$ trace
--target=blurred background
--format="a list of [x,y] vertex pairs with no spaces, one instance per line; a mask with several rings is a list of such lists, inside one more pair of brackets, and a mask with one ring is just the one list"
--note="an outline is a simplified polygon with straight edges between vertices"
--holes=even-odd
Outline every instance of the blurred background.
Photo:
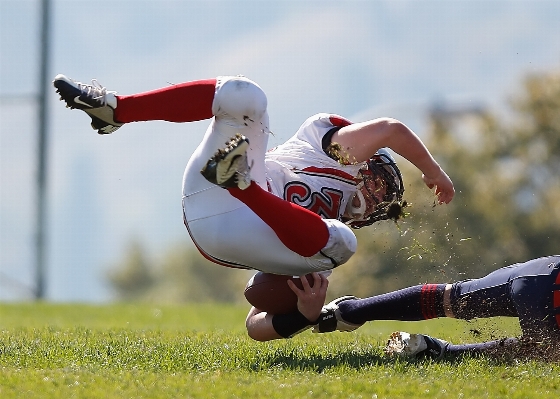
[[[154,122],[127,125],[111,136],[97,136],[84,112],[67,110],[50,85],[57,72],[88,84],[92,78],[123,95],[196,79],[241,74],[258,82],[268,95],[273,147],[290,137],[307,117],[318,112],[338,113],[356,122],[383,116],[398,118],[419,134],[454,181],[458,194],[451,205],[433,207],[433,195],[422,185],[419,172],[401,160],[410,215],[397,225],[387,222],[359,230],[360,249],[353,260],[333,273],[330,294],[370,295],[426,281],[441,282],[482,275],[500,266],[560,251],[560,1],[293,1],[49,0],[0,0],[0,301],[42,300],[77,302],[105,302],[115,300],[137,300],[167,302],[202,301],[243,301],[242,289],[250,274],[210,264],[195,251],[181,220],[181,179],[187,160],[204,134],[208,121],[185,124]],[[37,291],[37,246],[38,204],[44,205],[44,289]],[[45,135],[45,192],[37,190],[40,124]],[[41,89],[48,85],[45,114],[40,114]],[[46,80],[41,73],[41,51],[47,45]],[[49,9],[47,34],[41,30],[44,5]]]

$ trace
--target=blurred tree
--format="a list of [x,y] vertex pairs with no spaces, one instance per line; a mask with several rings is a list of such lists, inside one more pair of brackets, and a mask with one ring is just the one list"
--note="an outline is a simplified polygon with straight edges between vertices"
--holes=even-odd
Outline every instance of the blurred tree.
[[127,300],[134,300],[144,295],[147,289],[151,289],[155,282],[152,271],[150,267],[150,262],[147,258],[142,246],[138,241],[133,241],[129,246],[122,262],[108,273],[108,278],[110,283],[116,291],[120,299]]
[[158,267],[157,284],[147,295],[151,300],[159,302],[239,302],[244,301],[243,290],[252,273],[248,271],[221,266],[209,261],[202,256],[197,249],[190,245],[183,243],[174,247],[165,254],[163,260]]
[[143,251],[141,243],[135,242],[130,247],[123,260],[116,264],[108,276],[111,284],[120,300],[129,300],[148,301],[158,303],[211,302],[230,302],[241,303],[245,300],[243,294],[244,287],[253,272],[219,266],[205,259],[192,245],[184,243],[173,246],[164,253],[161,260],[149,260]]
[[519,211],[515,216],[515,226],[523,226],[524,243],[535,253],[558,253],[560,249],[560,90],[560,71],[545,75],[531,75],[526,79],[523,92],[513,100],[513,106],[520,117],[518,123],[508,131],[511,144],[509,149],[512,156],[521,167],[515,179],[516,190],[514,200]]

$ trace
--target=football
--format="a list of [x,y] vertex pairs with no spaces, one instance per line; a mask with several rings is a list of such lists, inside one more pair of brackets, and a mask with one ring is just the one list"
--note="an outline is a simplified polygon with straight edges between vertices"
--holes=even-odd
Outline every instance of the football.
[[[295,276],[280,275],[260,272],[257,272],[247,283],[244,293],[246,299],[254,307],[272,314],[284,314],[293,312],[297,310],[297,296],[290,288],[287,283],[288,280],[292,280],[298,288],[303,289],[301,281],[299,277]],[[306,277],[312,287],[314,282],[312,274],[308,274]]]

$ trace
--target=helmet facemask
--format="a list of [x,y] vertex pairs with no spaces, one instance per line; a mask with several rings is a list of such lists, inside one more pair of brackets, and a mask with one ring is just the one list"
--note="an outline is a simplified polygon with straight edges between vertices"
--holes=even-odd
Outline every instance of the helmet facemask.
[[[402,210],[406,205],[406,201],[402,201],[404,191],[404,187],[401,173],[394,160],[388,152],[384,149],[380,149],[372,158],[365,162],[366,165],[359,171],[359,176],[361,180],[357,187],[357,193],[361,203],[361,207],[356,209],[363,209],[365,198],[361,188],[365,187],[368,197],[376,203],[374,211],[366,215],[350,220],[348,224],[355,229],[370,225],[378,221],[391,219],[395,221],[402,217],[403,212]],[[380,179],[385,192],[380,199],[380,194],[375,192],[372,187],[377,187],[373,180]]]

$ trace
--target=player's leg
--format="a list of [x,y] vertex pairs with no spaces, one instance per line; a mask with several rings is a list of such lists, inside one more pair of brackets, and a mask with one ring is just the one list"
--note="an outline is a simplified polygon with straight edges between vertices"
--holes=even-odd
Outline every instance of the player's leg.
[[246,161],[250,169],[250,179],[255,180],[261,187],[266,188],[265,171],[265,159],[270,131],[267,109],[267,98],[261,87],[251,80],[241,76],[233,77],[219,77],[216,82],[216,89],[212,105],[212,112],[215,117],[200,144],[191,158],[187,166],[188,182],[184,190],[188,193],[193,191],[193,187],[189,186],[189,181],[194,181],[198,185],[199,179],[193,176],[199,174],[211,158],[215,157],[216,153],[224,148],[235,136],[243,136],[249,144],[244,148],[246,155]]
[[[344,263],[355,251],[355,237],[348,227],[335,220],[324,220],[318,215],[298,205],[291,203],[268,192],[251,179],[251,169],[248,164],[245,149],[249,144],[245,137],[239,135],[228,143],[225,149],[220,151],[208,161],[201,173],[208,181],[227,189],[231,195],[246,205],[271,228],[286,247],[304,257],[310,257],[321,252],[321,255],[330,257],[334,266]],[[351,255],[346,252],[333,253],[332,248],[326,247],[329,242],[340,238],[344,239],[344,244],[351,244]],[[339,233],[336,237],[331,234],[333,232]]]
[[[343,331],[349,331],[357,328],[368,321],[381,320],[419,321],[445,316],[444,303],[444,295],[447,284],[423,284],[363,299],[352,297],[339,298],[324,307],[322,315],[313,331],[318,333],[329,332],[336,330]],[[350,330],[348,325],[353,326]]]
[[474,355],[479,355],[483,354],[492,355],[500,355],[520,345],[520,341],[515,338],[508,338],[480,343],[466,344],[452,344],[446,341],[426,335],[420,334],[413,334],[405,332],[394,332],[390,337],[385,348],[386,355],[400,355],[418,358],[440,359],[445,356]]
[[[253,269],[269,273],[297,276],[313,272],[318,272],[332,269],[335,265],[329,256],[324,256],[320,252],[314,256],[306,257],[298,254],[287,247],[278,237],[274,230],[246,206],[242,206],[231,211],[193,220],[186,221],[187,228],[197,247],[204,256],[215,263],[226,266]],[[336,238],[338,233],[336,231],[331,234]],[[333,239],[337,246],[340,239]]]
[[[207,165],[208,161],[234,137],[240,135],[248,139],[250,145],[242,147],[245,162],[251,165],[251,178],[262,186],[266,186],[264,160],[268,139],[268,130],[267,99],[262,89],[255,83],[244,77],[219,77],[216,83],[216,90],[212,104],[212,111],[215,117],[211,122],[202,140],[188,161],[183,178],[183,206],[186,223],[191,227],[190,233],[194,240],[202,246],[201,250],[209,254],[214,252],[210,250],[212,246],[205,235],[199,238],[199,229],[192,226],[196,220],[212,218],[218,221],[221,216],[241,208],[246,208],[246,205],[230,195],[228,191],[209,181],[201,172]],[[252,237],[239,235],[238,229],[248,222],[244,218],[258,218],[249,211],[247,216],[244,212],[236,212],[232,215],[238,216],[240,220],[235,220],[228,214],[228,222],[231,226],[216,224],[215,228],[219,230],[215,233],[222,236],[224,231],[249,244]],[[215,256],[220,257],[221,251]]]
[[212,118],[212,105],[216,88],[216,79],[207,79],[181,83],[150,91],[131,95],[117,96],[117,106],[115,110],[115,120],[124,123],[143,121],[160,120],[172,122],[190,122]]
[[232,188],[228,189],[230,194],[244,203],[275,231],[280,240],[290,249],[303,256],[309,257],[314,255],[326,246],[329,236],[329,231],[322,218],[318,215],[302,207],[284,200],[264,190],[254,182],[246,189]]
[[445,351],[444,355],[449,355],[454,356],[466,354],[473,355],[480,355],[484,354],[489,355],[499,355],[512,348],[520,344],[520,341],[516,338],[506,338],[502,339],[478,343],[464,344],[449,344],[445,347]]
[[[300,274],[334,267],[345,262],[355,251],[356,243],[355,236],[348,227],[336,221],[324,221],[319,216],[269,193],[266,189],[264,160],[269,132],[266,96],[260,87],[253,82],[243,77],[231,77],[218,80],[216,93],[213,105],[215,119],[209,128],[203,140],[191,158],[185,172],[183,190],[186,219],[189,225],[197,219],[232,211],[243,206],[249,207],[252,211],[249,215],[238,211],[227,216],[236,226],[259,225],[251,222],[251,218],[259,218],[284,246],[300,259],[296,264],[301,264],[303,258],[307,258],[304,262],[307,266],[294,269],[295,264],[287,265],[284,269],[299,270]],[[248,139],[243,142],[238,141],[235,145],[243,145],[242,150],[229,146],[228,152],[236,157],[228,167],[242,155],[247,158],[244,162],[250,169],[250,183],[242,190],[238,188],[229,188],[225,190],[216,186],[206,174],[202,176],[201,171],[207,168],[210,160],[216,158],[216,149],[222,149],[235,135],[240,135]],[[240,235],[240,230],[235,231],[235,239],[248,243],[256,242],[261,226],[258,230],[247,231],[247,236]],[[202,242],[196,235],[194,226],[190,233],[196,241]],[[256,265],[251,267],[261,270],[265,265]],[[239,215],[240,219],[236,221],[232,219],[232,215]]]
[[301,257],[286,248],[270,228],[253,212],[245,204],[234,197],[226,190],[208,181],[201,173],[210,158],[233,137],[239,134],[249,139],[249,145],[246,149],[246,158],[251,164],[251,178],[260,185],[265,186],[264,157],[266,151],[268,136],[268,116],[266,110],[267,102],[265,94],[260,87],[253,82],[243,77],[218,78],[216,93],[213,102],[213,112],[216,116],[209,126],[203,139],[189,160],[183,179],[183,203],[185,222],[190,235],[200,251],[204,256],[216,263],[228,266],[279,272],[280,262],[286,262],[287,267],[304,262]]
[[524,264],[525,272],[511,281],[511,296],[518,313],[520,325],[525,338],[537,341],[548,341],[553,340],[557,345],[560,340],[560,256],[535,259]]
[[462,281],[454,283],[451,292],[450,304],[452,312],[455,318],[467,320],[478,318],[483,318],[499,316],[518,317],[517,311],[511,297],[510,285],[513,271],[512,266],[499,269],[482,278]]
[[217,79],[200,80],[173,85],[159,89],[131,95],[122,96],[113,91],[109,91],[95,80],[90,84],[85,84],[71,79],[59,73],[55,78],[53,84],[60,95],[70,108],[83,110],[92,118],[91,126],[101,134],[111,133],[126,123],[139,121],[160,120],[175,122],[188,122],[211,118],[213,116],[212,107]]
[[[195,179],[190,171],[198,172],[202,169],[200,160],[205,162],[227,143],[233,134],[247,136],[248,147],[244,149],[247,155],[247,163],[250,167],[251,179],[264,186],[264,157],[268,136],[267,98],[261,88],[249,79],[242,77],[222,77],[215,81],[198,81],[131,96],[118,97],[119,105],[116,109],[116,118],[123,122],[157,119],[176,121],[185,121],[208,116],[211,110],[216,115],[216,119],[198,148],[189,166],[185,180],[185,185],[192,186],[201,181],[198,174]],[[229,188],[230,194],[246,204],[270,226],[274,229],[281,240],[291,249],[303,256],[312,256],[325,247],[329,238],[328,228],[319,216],[310,212],[303,208],[285,201],[261,189],[256,183],[244,191]],[[197,103],[193,110],[186,112],[185,104]],[[216,85],[216,96],[208,87]],[[187,191],[198,190],[188,186]],[[167,104],[163,108],[156,104]]]
[[[459,282],[452,285],[438,284],[424,284],[364,299],[352,299],[338,302],[336,309],[336,315],[339,320],[357,325],[374,320],[401,320],[406,321],[421,320],[446,316],[464,319],[499,316],[517,316],[518,312],[511,294],[511,283],[516,275],[528,269],[531,273],[535,272],[533,264],[526,263],[522,265],[516,265],[499,269],[483,278]],[[445,292],[449,292],[447,311],[445,304]],[[525,295],[530,301],[534,301],[535,295]]]
[[410,357],[436,359],[463,356],[476,356],[485,355],[483,356],[514,358],[519,357],[526,358],[530,356],[531,358],[547,361],[558,361],[560,353],[558,346],[558,341],[549,341],[529,340],[522,338],[506,338],[484,342],[468,344],[452,344],[440,339],[421,334],[411,334],[404,332],[397,332],[392,334],[385,348],[385,353],[389,355],[402,355]]
[[433,318],[445,316],[444,311],[443,298],[446,284],[424,284],[406,288],[388,293],[368,298],[341,302],[339,306],[342,315],[345,320],[358,324],[374,320],[391,320],[414,321],[425,320]]
[[224,149],[220,149],[207,163],[200,173],[210,182],[227,189],[230,194],[246,205],[268,225],[275,231],[278,237],[287,247],[300,255],[307,257],[312,256],[325,247],[329,238],[329,231],[327,225],[320,216],[302,207],[284,200],[265,190],[252,179],[254,160],[249,167],[247,152],[250,143],[244,136],[237,134],[235,138],[229,141]]
[[[555,256],[536,259],[501,268],[479,279],[470,280],[454,283],[451,295],[451,306],[454,317],[462,319],[468,319],[500,316],[521,317],[520,310],[524,309],[527,318],[531,314],[536,314],[535,307],[539,308],[538,314],[552,307],[552,284],[553,278],[551,274],[556,264],[560,261],[560,257]],[[533,290],[536,295],[520,295],[519,292],[525,292],[525,290]],[[523,298],[528,298],[526,304],[522,304]],[[546,284],[550,284],[550,288],[546,289]],[[550,314],[546,319],[550,321]],[[542,297],[547,294],[547,298]]]
[[[360,325],[368,321],[377,320],[394,320],[413,321],[446,316],[469,320],[475,318],[499,316],[507,316],[516,317],[518,313],[511,297],[510,285],[512,280],[512,273],[521,271],[520,266],[511,266],[496,270],[483,278],[458,282],[451,286],[443,284],[424,284],[364,299],[349,300],[338,303],[335,315],[339,321]],[[450,293],[446,312],[445,295],[446,291]],[[318,332],[329,328],[322,326],[320,322],[317,328]]]

